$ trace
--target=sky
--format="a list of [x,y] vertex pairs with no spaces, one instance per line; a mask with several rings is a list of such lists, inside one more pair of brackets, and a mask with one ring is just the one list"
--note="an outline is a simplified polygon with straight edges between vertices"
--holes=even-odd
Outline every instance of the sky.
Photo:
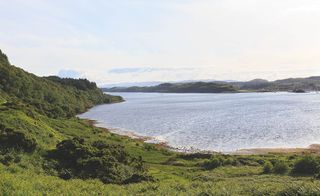
[[291,77],[303,77],[320,74],[320,0],[314,0],[66,0],[0,0],[0,47],[9,57],[11,63],[39,76],[56,75],[63,77],[87,78],[96,82],[101,86],[112,83],[158,81],[173,81],[211,79],[220,80],[249,80],[257,78],[264,78],[270,80]]

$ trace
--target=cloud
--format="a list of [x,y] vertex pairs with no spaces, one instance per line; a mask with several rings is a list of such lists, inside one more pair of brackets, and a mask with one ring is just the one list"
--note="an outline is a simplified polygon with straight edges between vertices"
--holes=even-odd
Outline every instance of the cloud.
[[135,73],[139,73],[152,72],[161,70],[162,69],[152,68],[148,68],[139,67],[135,68],[117,68],[111,69],[107,72],[113,74],[118,74]]
[[130,68],[131,67],[127,68],[117,68],[111,69],[107,72],[109,73],[112,74],[120,74],[137,73],[144,73],[159,72],[172,71],[176,72],[183,71],[191,71],[194,69],[192,68],[162,68],[144,67],[136,67]]
[[83,75],[79,72],[74,70],[61,70],[58,72],[58,76],[62,78],[81,78],[82,76]]

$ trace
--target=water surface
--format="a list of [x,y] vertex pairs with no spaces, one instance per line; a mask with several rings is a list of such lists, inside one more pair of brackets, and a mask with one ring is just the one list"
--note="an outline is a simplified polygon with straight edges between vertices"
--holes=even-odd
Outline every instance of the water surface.
[[123,96],[126,101],[122,103],[98,106],[81,115],[80,118],[86,118],[97,120],[99,126],[129,131],[142,136],[150,136],[160,141],[164,141],[174,147],[188,149],[192,148],[204,150],[211,150],[224,152],[228,152],[243,149],[265,147],[305,147],[315,143],[320,143],[320,94],[314,93],[301,94],[287,93],[253,93],[231,94],[174,94],[152,93],[114,93],[114,94]]

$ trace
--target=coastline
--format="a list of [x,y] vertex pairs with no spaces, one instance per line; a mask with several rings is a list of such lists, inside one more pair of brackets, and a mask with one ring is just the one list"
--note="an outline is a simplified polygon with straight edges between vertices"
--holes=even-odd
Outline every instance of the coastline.
[[296,92],[288,90],[273,90],[275,91],[269,90],[262,90],[258,91],[250,90],[239,90],[235,91],[231,91],[215,92],[173,92],[155,91],[104,91],[102,92],[106,94],[119,93],[155,93],[174,94],[233,94],[258,93],[282,93],[299,94],[305,94],[314,93],[318,94],[319,92],[320,91],[313,90],[302,92]]
[[233,155],[257,155],[276,154],[320,154],[320,144],[312,144],[307,147],[303,148],[259,148],[245,149],[241,149],[234,152]]
[[118,129],[114,128],[108,128],[101,126],[99,126],[99,122],[95,120],[90,119],[80,118],[81,119],[88,123],[91,126],[93,126],[104,130],[111,133],[121,136],[126,137],[142,142],[152,144],[158,146],[156,147],[164,148],[171,151],[185,153],[198,153],[215,154],[220,152],[212,151],[208,151],[197,149],[192,149],[194,148],[189,149],[185,148],[177,148],[169,145],[168,142],[162,142],[153,137],[147,136],[143,136],[136,134],[131,131],[122,131]]
[[100,123],[95,120],[89,119],[83,119],[90,125],[100,128],[108,132],[125,137],[126,137],[142,142],[146,143],[153,144],[160,148],[164,148],[170,151],[178,152],[183,153],[190,154],[194,153],[213,154],[218,154],[241,155],[256,155],[279,154],[320,154],[320,144],[311,144],[307,147],[288,148],[284,147],[278,148],[258,148],[240,149],[235,151],[227,152],[219,152],[211,150],[202,150],[194,148],[189,149],[187,148],[179,148],[171,146],[166,142],[162,142],[153,137],[143,136],[134,133],[130,131],[122,131],[118,129],[112,128],[108,128],[97,125]]

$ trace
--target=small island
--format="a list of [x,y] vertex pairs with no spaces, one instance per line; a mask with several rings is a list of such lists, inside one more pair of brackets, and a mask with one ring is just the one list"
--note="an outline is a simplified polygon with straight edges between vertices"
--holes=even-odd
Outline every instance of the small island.
[[295,93],[306,93],[306,91],[302,89],[296,89],[292,91]]

